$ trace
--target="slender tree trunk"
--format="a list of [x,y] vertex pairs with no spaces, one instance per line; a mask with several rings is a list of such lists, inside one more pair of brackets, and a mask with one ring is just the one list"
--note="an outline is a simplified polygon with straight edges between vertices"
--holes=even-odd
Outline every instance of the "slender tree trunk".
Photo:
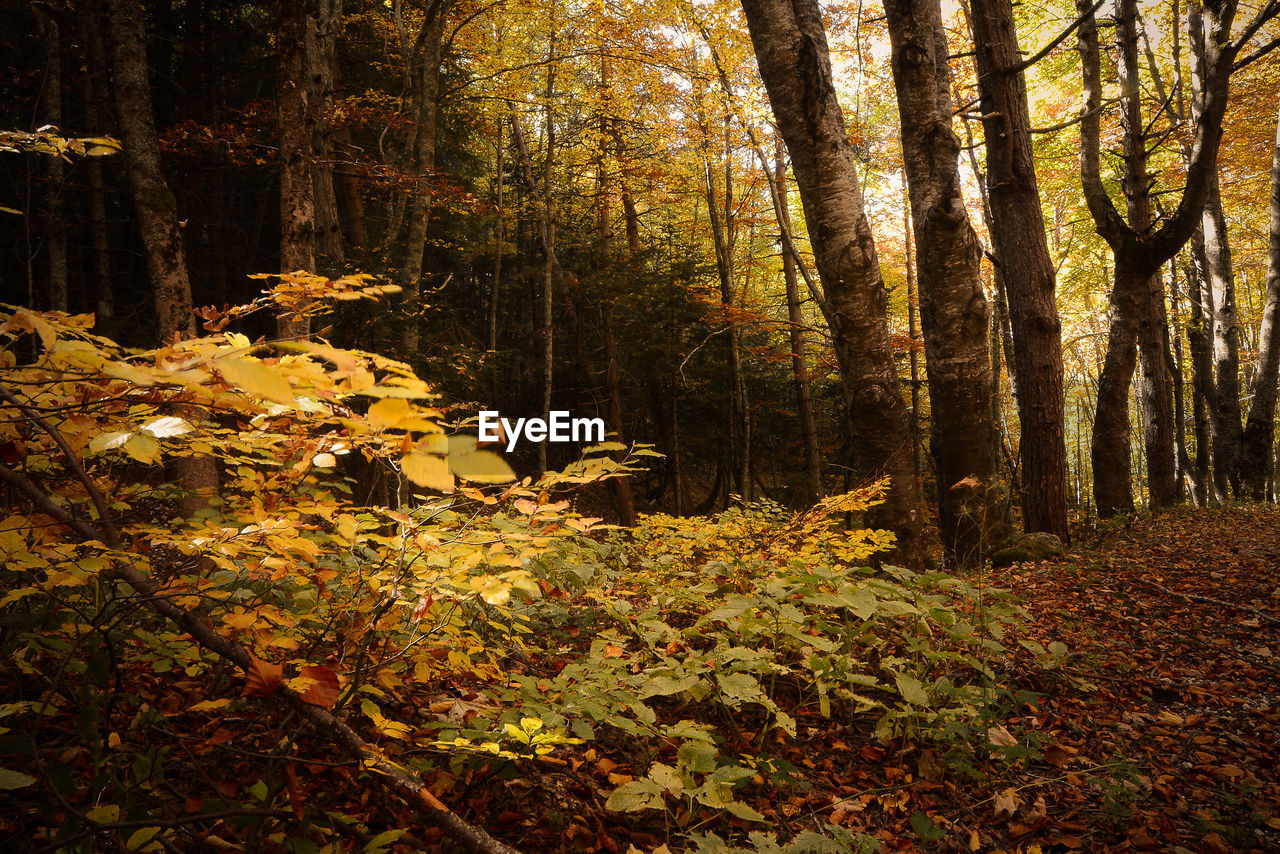
[[[729,470],[734,489],[741,497],[749,499],[751,489],[746,439],[748,434],[747,413],[742,397],[743,375],[737,323],[732,320],[735,305],[733,260],[727,232],[733,224],[723,222],[710,161],[705,166],[705,192],[708,205],[720,285],[721,306],[726,315],[726,343],[730,373],[728,436]],[[725,211],[728,212],[729,204],[726,198]],[[731,191],[727,185],[726,192]]]
[[[280,144],[280,272],[315,271],[315,198],[312,154],[314,145],[316,112],[312,99],[308,42],[314,42],[314,19],[308,15],[308,0],[277,0],[277,125]],[[311,329],[308,318],[296,315],[286,309],[277,319],[277,334],[282,338],[306,337]]]
[[1216,406],[1212,414],[1214,486],[1220,496],[1239,495],[1241,490],[1242,418],[1239,378],[1239,324],[1236,309],[1235,288],[1231,254],[1216,171],[1202,219],[1204,267],[1213,295],[1212,343],[1216,393]]
[[414,120],[416,127],[410,159],[417,181],[410,206],[408,235],[401,272],[402,299],[407,311],[401,342],[404,358],[411,361],[416,359],[419,347],[420,304],[420,287],[432,200],[432,194],[426,183],[435,167],[439,88],[445,15],[453,0],[426,0],[423,22],[409,53],[408,71]]
[[1169,263],[1169,288],[1171,319],[1170,328],[1171,348],[1167,356],[1170,374],[1173,381],[1175,424],[1176,457],[1179,499],[1181,500],[1188,484],[1194,504],[1197,493],[1197,486],[1187,450],[1186,439],[1185,385],[1184,356],[1181,331],[1182,326],[1178,284],[1177,265],[1175,261]]
[[502,277],[503,245],[505,240],[504,175],[505,136],[503,130],[503,125],[499,123],[496,150],[496,175],[495,202],[496,208],[494,242],[495,246],[494,261],[488,318],[488,339],[487,348],[489,352],[496,352],[497,347],[498,310]]
[[1265,305],[1260,334],[1254,396],[1244,433],[1241,466],[1246,494],[1255,500],[1265,500],[1273,472],[1274,418],[1280,372],[1280,255],[1280,123],[1278,123],[1271,173],[1269,250],[1265,290]]
[[987,341],[989,310],[981,282],[981,248],[963,202],[959,169],[960,142],[950,127],[952,115],[946,42],[938,0],[885,0],[892,51],[892,64],[901,124],[904,161],[908,181],[917,254],[917,272],[933,427],[930,444],[937,475],[940,526],[947,555],[959,565],[977,565],[1004,536],[1000,497],[996,431],[991,408],[992,371]]
[[916,258],[910,212],[910,202],[905,173],[903,177],[904,238],[907,296],[907,316],[908,324],[911,415],[910,420],[914,471],[917,479],[922,478],[920,415],[920,382],[917,321],[918,305],[918,293],[916,277]]
[[342,0],[316,0],[316,13],[313,37],[308,43],[308,84],[315,117],[312,161],[314,185],[316,249],[320,271],[329,274],[340,272],[345,262],[345,253],[338,195],[338,182],[335,172],[335,133],[330,120],[338,76],[337,36],[342,20]]
[[[95,332],[106,337],[115,337],[115,315],[114,284],[111,269],[110,234],[106,209],[106,167],[101,158],[91,158],[84,164],[88,190],[86,196],[90,242],[90,281],[95,302]],[[81,40],[85,47],[86,65],[84,76],[85,120],[90,132],[107,136],[111,131],[109,100],[110,96],[105,51],[97,17],[97,4],[87,4],[79,12],[78,25]]]
[[888,328],[885,289],[857,175],[857,164],[836,96],[824,26],[817,0],[741,0],[763,81],[790,156],[825,297],[833,319],[831,331],[842,380],[850,435],[852,476],[867,480],[888,475],[891,485],[885,501],[869,512],[869,523],[897,533],[897,559],[917,566],[926,560],[921,497],[912,466],[908,414],[901,395]]
[[[66,175],[65,164],[61,157],[42,157],[44,169],[44,239],[48,273],[48,307],[56,311],[68,311],[68,253],[66,218],[64,199]],[[40,96],[39,112],[42,124],[60,128],[63,122],[62,95],[62,37],[60,24],[43,5],[36,3],[34,7],[45,55],[45,73]]]
[[[1196,446],[1195,471],[1195,504],[1202,507],[1207,505],[1211,497],[1217,497],[1213,490],[1210,476],[1211,446],[1210,412],[1216,411],[1216,388],[1213,381],[1211,344],[1209,332],[1212,315],[1212,293],[1205,278],[1193,268],[1187,274],[1189,299],[1191,309],[1188,330],[1188,341],[1192,365],[1193,419]],[[1194,239],[1198,244],[1200,237],[1198,232]]]
[[[160,168],[160,155],[148,77],[142,6],[138,0],[108,0],[110,34],[113,50],[116,105],[133,204],[141,232],[146,263],[153,290],[158,336],[164,342],[196,337],[198,333],[175,197],[167,186]],[[178,458],[171,465],[176,478],[192,495],[179,503],[179,510],[187,515],[201,508],[218,486],[217,466],[211,457]]]
[[1020,457],[1020,496],[1025,530],[1050,532],[1067,542],[1065,415],[1061,329],[1055,299],[1055,274],[1047,243],[1031,141],[1025,79],[1018,67],[1021,62],[1011,0],[972,0],[972,16],[987,157],[986,186],[993,226],[990,230],[999,267],[997,273],[1007,297],[1013,348],[1010,373],[1021,424]]
[[[813,503],[823,494],[821,475],[822,468],[811,397],[804,332],[805,323],[801,309],[797,272],[794,256],[784,248],[781,253],[788,312],[793,381],[796,392],[798,418],[805,457],[806,479],[805,504]],[[789,218],[788,195],[784,146],[782,138],[777,136],[775,152],[775,179],[780,206],[784,219]],[[780,226],[789,230],[790,222],[783,222]]]

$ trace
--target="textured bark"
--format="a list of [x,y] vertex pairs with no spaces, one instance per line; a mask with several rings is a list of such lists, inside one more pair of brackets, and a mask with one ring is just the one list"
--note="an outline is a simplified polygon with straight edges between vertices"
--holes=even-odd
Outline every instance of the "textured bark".
[[1213,295],[1212,344],[1217,405],[1212,413],[1213,473],[1214,487],[1221,499],[1241,493],[1242,416],[1239,376],[1239,323],[1236,308],[1234,277],[1225,216],[1222,207],[1218,177],[1215,171],[1209,198],[1202,217],[1203,249],[1203,268]]
[[822,286],[832,319],[831,332],[843,384],[850,436],[852,477],[865,480],[889,475],[891,487],[884,503],[870,510],[868,522],[894,531],[898,539],[896,559],[917,565],[925,561],[921,496],[912,465],[908,415],[900,390],[888,329],[885,289],[857,175],[857,164],[834,88],[826,36],[817,0],[743,0],[743,6],[764,84],[791,159]]
[[[792,372],[797,402],[797,414],[805,458],[806,484],[804,499],[806,503],[813,503],[823,494],[821,474],[822,469],[808,375],[806,344],[804,337],[804,320],[801,309],[797,271],[794,255],[784,249],[782,253],[783,271],[789,322],[789,338],[792,360]],[[775,160],[775,186],[783,221],[779,228],[790,231],[789,214],[784,143],[780,136],[776,139]]]
[[316,0],[314,36],[308,43],[308,87],[315,120],[312,144],[312,164],[315,206],[315,245],[319,271],[329,274],[341,271],[345,258],[334,158],[335,134],[329,120],[332,109],[338,73],[337,56],[337,36],[342,17],[342,0]]
[[972,17],[987,156],[986,189],[993,226],[990,230],[1008,305],[1013,344],[1009,378],[1015,390],[1021,427],[1020,499],[1025,530],[1051,532],[1067,543],[1065,420],[1060,322],[1055,301],[1055,273],[1048,247],[1034,162],[1025,80],[1017,68],[1021,62],[1011,0],[972,0]]
[[[312,155],[315,135],[315,111],[308,82],[310,66],[309,42],[314,43],[314,19],[308,15],[308,0],[277,0],[277,124],[280,147],[280,272],[315,271],[315,199]],[[310,330],[309,320],[286,311],[277,317],[277,334],[282,338],[306,337]]]
[[922,478],[920,420],[920,383],[917,318],[918,314],[918,303],[916,273],[916,260],[910,213],[910,201],[904,173],[903,180],[904,235],[907,299],[908,334],[910,345],[909,355],[910,409],[910,421],[913,466],[916,479]]
[[[1196,451],[1194,466],[1194,500],[1197,506],[1207,506],[1211,493],[1211,440],[1210,413],[1216,410],[1216,388],[1213,381],[1211,344],[1208,332],[1208,320],[1212,315],[1212,294],[1207,287],[1207,280],[1192,268],[1187,275],[1191,313],[1187,331],[1192,367],[1193,417]],[[1198,243],[1201,238],[1198,231],[1192,240]]]
[[1280,374],[1280,256],[1280,122],[1278,122],[1271,172],[1269,252],[1265,290],[1265,305],[1260,333],[1255,392],[1244,434],[1241,466],[1246,494],[1256,500],[1265,500],[1273,472],[1274,418]]
[[917,279],[932,416],[931,448],[937,480],[940,529],[948,557],[960,565],[977,565],[1003,537],[1003,518],[998,481],[997,439],[990,403],[992,377],[987,339],[989,311],[981,283],[981,247],[969,220],[962,196],[959,169],[960,144],[951,127],[953,107],[949,91],[948,53],[938,0],[885,0],[892,51],[892,65],[900,117],[905,170],[908,181],[917,258]]
[[1171,502],[1177,494],[1173,470],[1172,428],[1161,311],[1163,303],[1159,270],[1193,234],[1209,192],[1219,146],[1233,60],[1240,46],[1229,38],[1235,7],[1234,0],[1217,0],[1193,12],[1191,19],[1205,32],[1199,106],[1189,151],[1186,183],[1173,213],[1155,230],[1150,224],[1144,137],[1137,81],[1136,7],[1134,0],[1120,0],[1117,13],[1117,43],[1122,81],[1122,120],[1124,128],[1125,194],[1130,221],[1126,221],[1112,203],[1102,182],[1100,145],[1101,75],[1097,27],[1089,0],[1077,0],[1082,19],[1079,36],[1085,99],[1081,138],[1081,177],[1085,198],[1097,229],[1115,254],[1116,272],[1111,296],[1107,353],[1100,381],[1092,447],[1095,496],[1100,516],[1133,510],[1129,440],[1128,391],[1137,360],[1133,348],[1141,337],[1148,394],[1146,401],[1146,439],[1151,501],[1156,506]]
[[[160,171],[160,155],[148,79],[142,7],[138,0],[108,0],[110,34],[113,50],[115,99],[132,199],[141,232],[145,258],[153,291],[158,337],[164,342],[198,336],[198,332],[175,199]],[[172,466],[175,477],[192,495],[178,504],[181,512],[188,515],[204,506],[205,496],[218,489],[217,467],[211,458],[177,458]]]
[[401,272],[402,297],[407,311],[402,338],[403,357],[411,361],[415,359],[419,347],[420,287],[432,197],[425,181],[435,169],[435,160],[444,17],[453,0],[426,0],[423,22],[413,44],[407,52],[409,59],[407,73],[409,77],[413,120],[416,127],[410,159],[411,168],[418,178],[410,207],[408,235]]

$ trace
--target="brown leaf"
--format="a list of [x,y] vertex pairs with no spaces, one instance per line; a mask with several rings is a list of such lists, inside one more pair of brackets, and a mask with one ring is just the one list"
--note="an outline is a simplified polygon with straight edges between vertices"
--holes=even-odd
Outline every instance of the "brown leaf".
[[283,683],[283,666],[259,659],[250,653],[250,665],[246,673],[246,681],[242,694],[246,697],[271,697]]
[[327,667],[320,665],[309,665],[302,668],[300,676],[315,681],[301,696],[302,701],[328,709],[334,708],[340,694],[340,687],[337,675]]

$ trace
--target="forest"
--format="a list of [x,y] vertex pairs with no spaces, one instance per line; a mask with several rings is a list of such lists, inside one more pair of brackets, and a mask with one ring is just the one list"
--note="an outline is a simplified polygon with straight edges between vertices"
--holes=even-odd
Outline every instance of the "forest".
[[0,849],[17,852],[734,852],[1263,852],[1280,850],[1280,521],[1275,416],[1280,380],[1280,0],[381,0],[4,0],[0,111]]

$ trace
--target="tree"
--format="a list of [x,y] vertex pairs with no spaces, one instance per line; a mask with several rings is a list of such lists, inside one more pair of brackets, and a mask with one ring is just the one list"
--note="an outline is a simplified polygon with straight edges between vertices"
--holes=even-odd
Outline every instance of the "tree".
[[1021,431],[1021,502],[1025,531],[1048,531],[1067,541],[1065,420],[1061,328],[1055,297],[1055,272],[1049,253],[1032,148],[1026,87],[1011,0],[972,0],[972,21],[986,156],[986,188],[992,222],[991,238],[1008,302],[1013,341],[1013,373],[1017,378],[1017,402]]
[[1255,393],[1243,435],[1243,451],[1240,469],[1247,494],[1255,500],[1265,500],[1269,488],[1274,490],[1273,472],[1274,418],[1280,372],[1280,262],[1280,119],[1278,121],[1271,171],[1269,247],[1267,263],[1264,310],[1259,339]]
[[[1212,0],[1190,16],[1204,34],[1204,66],[1201,78],[1201,109],[1195,124],[1186,181],[1176,209],[1157,229],[1152,225],[1147,167],[1147,135],[1143,124],[1138,78],[1136,8],[1135,0],[1120,0],[1116,17],[1124,136],[1124,190],[1128,219],[1119,214],[1102,182],[1100,144],[1102,102],[1100,52],[1093,8],[1086,0],[1076,0],[1082,19],[1079,32],[1085,100],[1081,136],[1081,177],[1085,198],[1097,229],[1115,255],[1115,269],[1110,301],[1106,356],[1099,382],[1092,452],[1095,498],[1100,516],[1133,510],[1129,440],[1128,391],[1136,363],[1135,345],[1141,342],[1147,391],[1146,436],[1149,485],[1152,505],[1161,506],[1174,501],[1172,417],[1168,405],[1161,266],[1185,244],[1195,229],[1209,193],[1220,140],[1233,62],[1245,38],[1232,43],[1230,35],[1236,7],[1233,0]],[[1245,32],[1246,39],[1256,26],[1252,25]]]
[[981,248],[964,206],[959,169],[960,143],[951,127],[953,112],[946,40],[938,0],[885,0],[892,50],[892,64],[901,125],[904,166],[908,182],[917,259],[917,279],[930,399],[933,412],[931,442],[937,480],[940,529],[948,556],[961,565],[978,564],[1002,538],[1003,518],[998,480],[997,439],[990,400],[992,385],[990,355],[987,346],[989,311],[980,279]]
[[909,419],[899,386],[887,325],[885,287],[864,206],[854,156],[835,91],[824,25],[817,0],[742,0],[761,75],[778,125],[791,159],[825,298],[833,320],[831,331],[844,391],[854,475],[866,479],[889,475],[891,488],[884,504],[870,512],[871,523],[895,531],[901,559],[918,564],[923,558],[921,497],[912,462]]
[[[276,98],[280,147],[280,266],[282,272],[315,272],[316,209],[314,164],[312,157],[315,144],[317,109],[310,84],[316,37],[316,19],[308,15],[308,0],[277,0],[277,46],[278,58],[277,91]],[[277,334],[283,338],[305,337],[310,331],[305,316],[286,310],[277,320]]]

